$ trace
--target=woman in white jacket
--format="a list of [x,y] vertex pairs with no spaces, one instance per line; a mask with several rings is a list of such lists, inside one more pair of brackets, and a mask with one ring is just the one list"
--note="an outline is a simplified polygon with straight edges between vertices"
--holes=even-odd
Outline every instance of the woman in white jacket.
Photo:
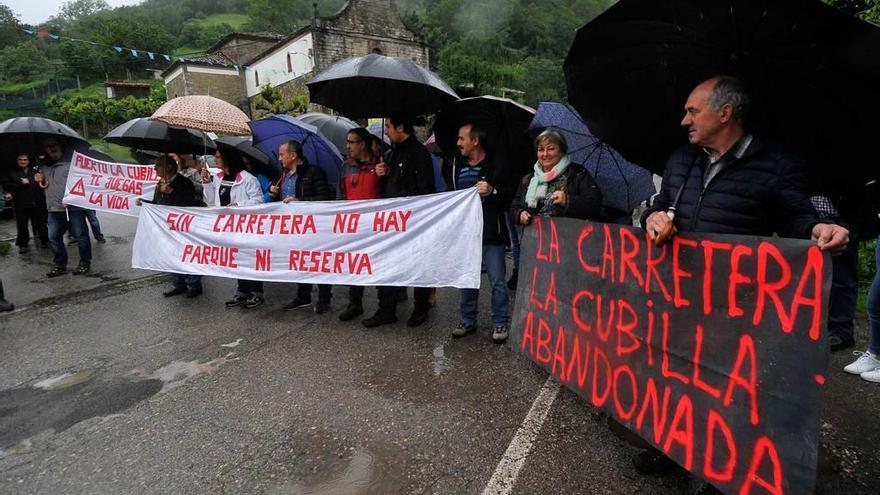
[[[225,207],[250,206],[263,203],[263,193],[258,179],[245,170],[244,164],[241,156],[238,152],[230,149],[222,148],[216,151],[215,156],[216,165],[221,171],[214,176],[210,175],[207,169],[203,169],[202,174],[204,182],[203,192],[206,206],[220,206]],[[253,308],[260,305],[264,302],[263,293],[263,285],[262,281],[256,281],[239,279],[235,295],[225,303],[227,308],[239,306],[246,308]]]

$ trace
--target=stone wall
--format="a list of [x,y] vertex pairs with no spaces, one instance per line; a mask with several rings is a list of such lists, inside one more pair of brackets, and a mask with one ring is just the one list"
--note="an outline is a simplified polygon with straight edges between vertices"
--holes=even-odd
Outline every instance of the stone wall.
[[338,14],[317,19],[313,25],[316,72],[320,72],[336,61],[347,58],[366,55],[378,49],[383,55],[409,58],[420,65],[428,66],[428,50],[422,38],[408,29],[401,20],[394,0],[349,0]]
[[188,94],[209,95],[220,99],[242,108],[246,112],[249,110],[246,104],[241,78],[233,73],[229,75],[209,74],[188,71],[187,78]]
[[179,75],[170,81],[167,82],[165,86],[167,99],[171,99],[182,96],[186,95],[185,88],[184,74],[182,71]]
[[217,51],[221,53],[235,64],[240,65],[248,63],[255,57],[277,44],[279,40],[262,40],[236,36],[231,39]]

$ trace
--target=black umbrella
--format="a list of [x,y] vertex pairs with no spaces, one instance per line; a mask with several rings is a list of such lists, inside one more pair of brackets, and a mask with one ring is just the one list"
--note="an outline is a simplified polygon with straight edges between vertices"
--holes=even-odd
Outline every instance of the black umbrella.
[[218,148],[226,147],[231,148],[240,153],[247,156],[254,165],[264,170],[270,178],[274,178],[280,175],[280,166],[276,160],[262,152],[261,150],[253,146],[252,136],[221,136],[214,140]]
[[398,112],[413,116],[431,114],[444,104],[458,99],[457,94],[436,74],[406,58],[391,57],[375,54],[347,59],[337,62],[318,75],[307,84],[311,102],[324,105],[352,118],[360,118],[384,116],[392,112]]
[[135,118],[124,123],[110,131],[103,139],[108,142],[137,149],[168,153],[191,154],[206,154],[206,152],[213,152],[216,148],[213,141],[204,132],[191,129],[174,127],[159,121],[146,118]]
[[342,116],[334,116],[318,112],[312,112],[294,117],[297,119],[317,127],[320,132],[337,147],[343,157],[347,157],[348,153],[347,146],[347,134],[349,130],[360,127],[358,124]]
[[531,122],[535,115],[535,110],[509,99],[490,96],[481,96],[462,99],[446,106],[437,115],[433,130],[436,142],[445,155],[452,156],[458,153],[457,138],[459,128],[466,123],[471,123],[485,131],[489,136],[484,146],[488,152],[501,155],[500,159],[509,167],[510,179],[517,180],[527,173],[536,158],[529,136],[527,132]]
[[74,144],[77,147],[82,146],[89,147],[88,141],[70,127],[62,123],[50,119],[39,117],[17,117],[0,122],[0,136],[6,144],[12,141],[17,141],[23,138],[57,137]]
[[594,133],[630,160],[660,171],[667,156],[687,139],[679,125],[688,93],[701,81],[722,73],[740,78],[749,90],[754,107],[748,121],[755,131],[780,143],[807,159],[816,178],[852,180],[865,178],[869,169],[876,166],[876,153],[866,144],[876,140],[876,117],[880,112],[880,29],[816,0],[622,0],[579,30],[564,65],[569,98]]

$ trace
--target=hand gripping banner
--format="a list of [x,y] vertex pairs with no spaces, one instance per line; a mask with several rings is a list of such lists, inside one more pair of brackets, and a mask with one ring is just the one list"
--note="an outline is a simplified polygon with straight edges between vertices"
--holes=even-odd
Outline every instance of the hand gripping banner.
[[482,211],[480,198],[475,189],[404,198],[352,201],[273,203],[249,207],[219,208],[183,208],[143,204],[133,247],[132,266],[136,268],[264,281],[318,283],[325,284],[479,288],[481,267]]
[[137,204],[137,198],[152,199],[158,178],[152,166],[147,166],[100,161],[76,152],[72,155],[63,204],[137,217],[141,208]]
[[520,276],[511,335],[514,345],[567,386],[691,472],[706,479],[727,495],[811,493],[816,477],[821,401],[829,350],[825,334],[826,310],[831,278],[831,261],[812,241],[708,234],[680,234],[660,248],[648,240],[644,229],[563,219],[538,219],[524,231]]

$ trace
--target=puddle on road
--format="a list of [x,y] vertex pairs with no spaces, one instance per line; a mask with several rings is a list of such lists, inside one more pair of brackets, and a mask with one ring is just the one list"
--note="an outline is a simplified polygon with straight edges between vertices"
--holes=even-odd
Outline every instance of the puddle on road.
[[226,356],[202,363],[198,361],[174,361],[158,369],[151,373],[147,373],[144,369],[136,369],[129,373],[145,380],[153,379],[161,381],[163,385],[159,393],[165,393],[178,387],[193,377],[202,374],[213,374],[221,366],[229,362],[238,360],[241,358],[233,357],[235,353],[230,352]]
[[92,369],[67,372],[35,383],[29,386],[0,390],[0,458],[31,451],[33,445],[31,439],[44,432],[59,433],[82,421],[97,417],[111,417],[158,393],[163,393],[178,387],[194,376],[213,373],[222,365],[238,359],[233,357],[234,353],[230,353],[223,357],[202,363],[195,361],[186,362],[178,361],[172,362],[150,373],[142,369],[134,371],[123,377],[104,377]]
[[38,389],[47,390],[58,390],[89,381],[92,377],[94,373],[94,370],[87,370],[89,369],[73,373],[65,373],[59,376],[43,380],[34,384],[33,387]]
[[365,450],[356,450],[350,459],[342,459],[332,465],[315,479],[305,483],[301,482],[286,486],[281,490],[274,493],[287,493],[305,495],[349,495],[373,493],[377,493],[379,483],[376,479],[375,466],[374,456]]

